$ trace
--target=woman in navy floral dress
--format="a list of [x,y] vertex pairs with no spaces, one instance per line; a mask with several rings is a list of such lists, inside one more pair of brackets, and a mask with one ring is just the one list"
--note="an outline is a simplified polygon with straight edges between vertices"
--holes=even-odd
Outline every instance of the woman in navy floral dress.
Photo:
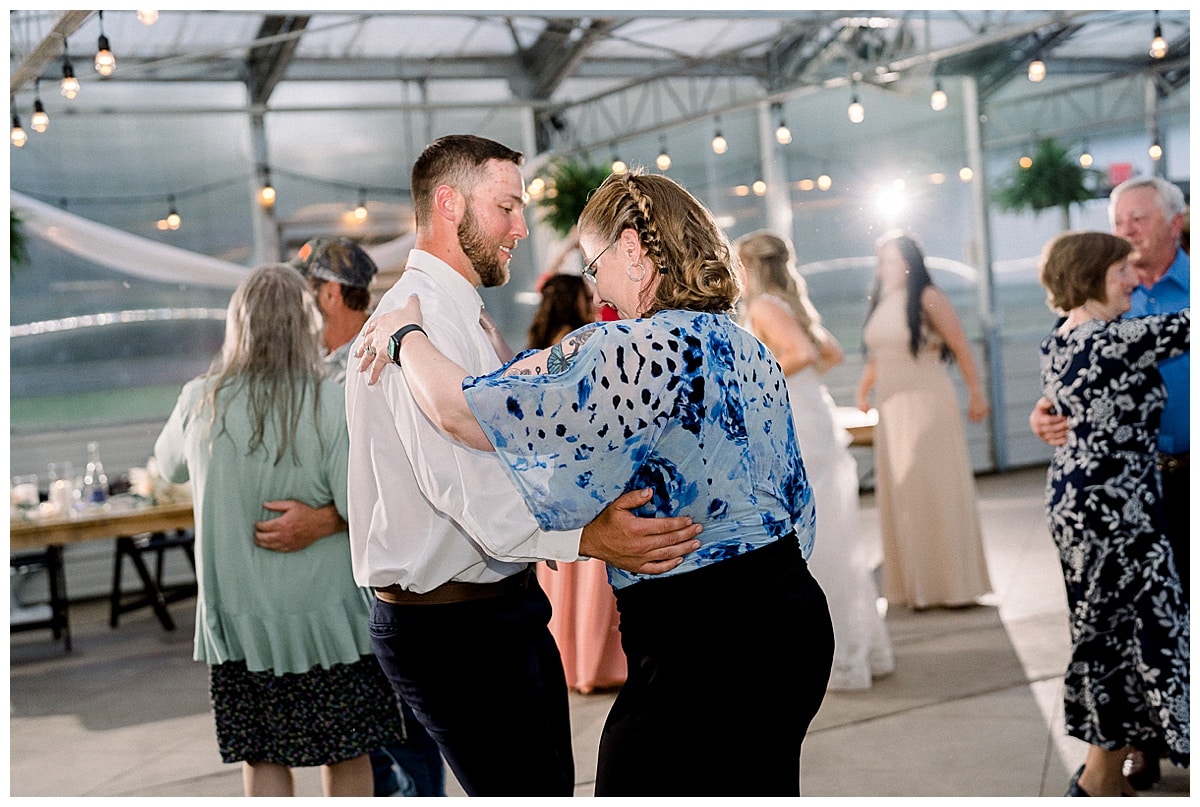
[[1062,234],[1047,245],[1039,269],[1051,306],[1065,317],[1042,345],[1042,392],[1069,421],[1068,443],[1056,450],[1048,475],[1047,500],[1050,528],[1059,550],[1071,615],[1072,659],[1065,677],[1065,717],[1067,733],[1090,744],[1085,763],[1073,777],[1068,795],[1114,796],[1135,794],[1121,770],[1128,746],[1166,754],[1179,766],[1189,763],[1189,616],[1170,548],[1163,534],[1163,516],[1155,449],[1159,421],[1166,393],[1156,363],[1189,349],[1190,313],[1123,319],[1138,278],[1126,261],[1131,248],[1125,240],[1098,231]]
[[[595,191],[579,221],[581,250],[592,259],[583,273],[595,286],[595,299],[616,308],[623,319],[585,326],[546,351],[527,351],[493,375],[464,379],[419,331],[401,335],[399,358],[414,396],[430,419],[466,445],[497,452],[543,529],[577,529],[623,492],[650,488],[653,497],[638,515],[687,515],[703,525],[702,546],[662,575],[637,575],[609,567],[609,580],[616,592],[629,673],[601,735],[595,795],[798,795],[801,741],[824,696],[832,659],[833,635],[826,599],[807,567],[815,526],[812,496],[796,442],[784,374],[768,350],[732,318],[739,287],[729,243],[704,206],[668,177],[634,173],[611,176]],[[419,304],[412,298],[406,307],[363,332],[366,343],[385,356],[390,333],[421,321]]]

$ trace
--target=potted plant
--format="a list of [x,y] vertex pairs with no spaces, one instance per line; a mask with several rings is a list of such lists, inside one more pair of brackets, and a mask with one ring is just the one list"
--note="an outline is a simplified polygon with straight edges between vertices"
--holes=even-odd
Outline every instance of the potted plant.
[[1038,142],[1030,167],[1018,167],[1003,178],[993,198],[1002,209],[1017,212],[1032,210],[1036,215],[1045,209],[1057,207],[1062,211],[1063,230],[1070,229],[1070,206],[1094,199],[1100,173],[1096,170],[1085,168],[1071,157],[1067,148],[1052,139],[1043,139]]

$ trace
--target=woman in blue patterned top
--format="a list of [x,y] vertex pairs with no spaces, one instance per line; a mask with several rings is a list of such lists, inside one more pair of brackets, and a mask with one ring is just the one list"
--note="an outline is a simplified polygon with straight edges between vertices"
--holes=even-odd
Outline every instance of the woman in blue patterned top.
[[1064,679],[1066,733],[1089,744],[1086,759],[1071,781],[1067,796],[1136,795],[1121,771],[1130,745],[1149,755],[1166,754],[1181,767],[1189,764],[1189,612],[1166,535],[1155,446],[1166,392],[1157,363],[1189,349],[1191,312],[1124,319],[1139,279],[1129,264],[1130,242],[1102,232],[1069,232],[1047,243],[1039,269],[1051,306],[1064,317],[1042,344],[1042,393],[1068,421],[1068,441],[1056,449],[1046,484],[1050,531],[1059,550],[1071,617],[1072,657]]
[[[623,319],[584,326],[547,350],[526,351],[493,375],[468,378],[423,336],[418,299],[363,334],[373,349],[399,362],[422,410],[448,434],[471,447],[498,452],[543,529],[582,527],[623,492],[649,488],[654,494],[639,515],[688,515],[704,526],[701,548],[662,575],[637,575],[609,567],[609,579],[616,591],[629,673],[601,735],[595,795],[798,795],[800,745],[824,695],[832,658],[832,628],[824,594],[806,569],[816,524],[811,493],[795,437],[783,373],[769,351],[731,316],[740,291],[730,246],[708,211],[687,191],[667,177],[634,173],[610,176],[593,195],[579,221],[581,250],[592,257],[583,273],[594,285],[596,301],[615,307]],[[379,374],[384,363],[367,356],[361,368]],[[714,736],[734,746],[706,753]]]

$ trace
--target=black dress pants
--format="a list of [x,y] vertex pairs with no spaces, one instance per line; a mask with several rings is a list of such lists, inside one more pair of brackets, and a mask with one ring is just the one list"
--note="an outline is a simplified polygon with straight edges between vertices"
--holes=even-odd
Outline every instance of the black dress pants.
[[681,575],[643,581],[617,591],[623,644],[629,663],[629,675],[612,708],[601,736],[595,796],[799,796],[800,746],[825,694],[833,657],[833,629],[824,593],[809,572],[793,534],[764,547]]
[[573,796],[574,769],[566,683],[560,653],[547,627],[552,607],[534,578],[529,586],[495,598],[442,605],[395,605],[375,599],[370,626],[373,650],[396,691],[434,739],[459,783],[470,796]]

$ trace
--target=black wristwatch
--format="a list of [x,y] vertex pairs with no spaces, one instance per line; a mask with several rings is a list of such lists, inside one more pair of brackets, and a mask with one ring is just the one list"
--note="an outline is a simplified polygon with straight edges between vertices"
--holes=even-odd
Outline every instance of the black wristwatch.
[[410,333],[416,331],[427,335],[423,328],[419,325],[415,324],[409,324],[400,328],[390,337],[387,349],[387,354],[390,360],[399,366],[400,362],[400,349],[403,338]]

